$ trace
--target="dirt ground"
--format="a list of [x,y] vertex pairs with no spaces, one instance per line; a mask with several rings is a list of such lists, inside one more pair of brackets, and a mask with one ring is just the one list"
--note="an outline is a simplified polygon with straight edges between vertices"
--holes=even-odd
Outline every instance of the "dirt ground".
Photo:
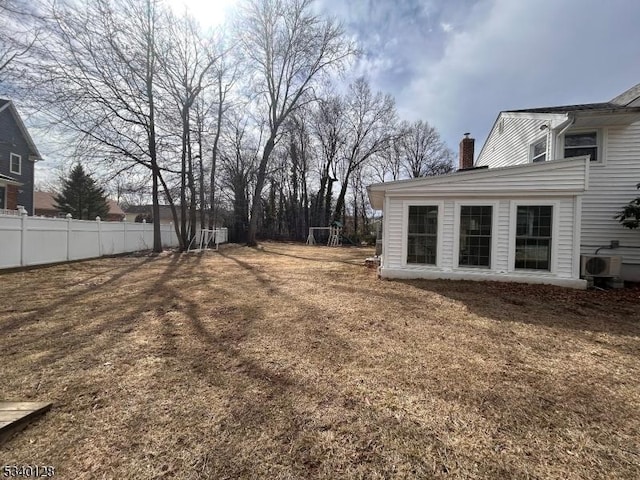
[[372,250],[267,243],[260,249],[230,246],[218,253],[107,258],[0,275],[0,400],[55,402],[51,411],[0,447],[0,464],[54,465],[58,479],[180,479],[493,478],[640,479],[640,291],[575,291],[556,287],[449,281],[383,281],[361,264]]

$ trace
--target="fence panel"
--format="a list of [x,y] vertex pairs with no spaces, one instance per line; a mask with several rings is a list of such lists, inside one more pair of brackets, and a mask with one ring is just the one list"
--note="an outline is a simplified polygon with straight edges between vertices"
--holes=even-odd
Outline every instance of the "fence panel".
[[20,266],[21,260],[22,218],[15,216],[0,216],[0,268],[7,268]]
[[126,252],[124,237],[124,225],[118,222],[101,222],[100,229],[101,227],[101,250],[103,255],[110,255],[124,253]]
[[21,232],[23,249],[22,254],[22,262],[18,265],[34,265],[59,262],[68,260],[68,248],[69,222],[65,219],[54,219],[23,216],[24,226]]
[[71,220],[69,232],[69,260],[73,260],[97,257],[101,255],[100,249],[98,224],[102,222],[76,220]]
[[[149,249],[153,248],[153,224],[91,221],[7,215],[0,213],[0,269],[6,268],[60,262]],[[176,247],[179,243],[173,225],[160,225],[163,247]]]

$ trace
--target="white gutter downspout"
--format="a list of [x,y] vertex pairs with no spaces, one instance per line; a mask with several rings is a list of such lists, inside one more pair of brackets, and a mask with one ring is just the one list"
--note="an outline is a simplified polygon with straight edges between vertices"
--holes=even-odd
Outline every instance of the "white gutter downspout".
[[552,134],[551,139],[552,144],[551,147],[551,151],[553,154],[553,158],[555,161],[557,154],[556,147],[558,143],[558,139],[575,123],[575,118],[572,114],[568,114],[568,119],[564,122],[554,129],[552,131],[562,128],[557,134]]

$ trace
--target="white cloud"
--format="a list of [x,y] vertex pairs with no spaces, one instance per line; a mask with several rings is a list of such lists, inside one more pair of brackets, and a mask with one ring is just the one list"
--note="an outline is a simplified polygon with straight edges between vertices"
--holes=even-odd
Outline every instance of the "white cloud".
[[441,22],[440,25],[442,29],[445,33],[450,33],[453,29],[453,25],[450,23],[445,22]]

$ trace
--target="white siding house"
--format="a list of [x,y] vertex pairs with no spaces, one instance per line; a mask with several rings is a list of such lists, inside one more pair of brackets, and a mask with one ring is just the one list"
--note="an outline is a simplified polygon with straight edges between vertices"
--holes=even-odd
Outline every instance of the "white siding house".
[[[587,285],[580,272],[580,255],[621,255],[623,260],[622,278],[640,281],[640,232],[624,228],[614,217],[623,206],[638,195],[636,185],[640,180],[640,84],[609,102],[593,104],[543,108],[500,113],[473,167],[445,176],[382,183],[368,186],[371,206],[384,211],[383,250],[380,273],[383,278],[435,278],[484,279],[554,284],[582,288]],[[621,247],[611,250],[612,241],[617,241]],[[461,151],[461,162],[470,155]]]

